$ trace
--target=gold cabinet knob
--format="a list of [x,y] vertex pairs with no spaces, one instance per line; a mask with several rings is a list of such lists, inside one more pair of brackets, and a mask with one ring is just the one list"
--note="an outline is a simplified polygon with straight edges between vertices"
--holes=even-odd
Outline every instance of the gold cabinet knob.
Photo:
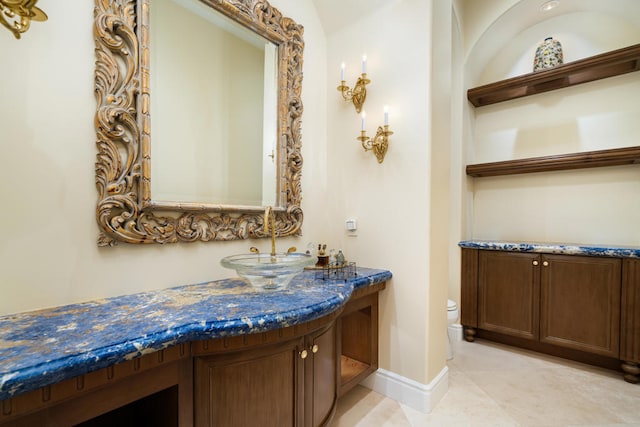
[[534,260],[533,263],[534,266],[538,266],[539,262],[536,260]]
[[545,267],[549,265],[549,262],[548,261],[544,261],[543,263],[543,267],[544,265]]
[[308,357],[308,353],[307,350],[303,350],[300,352],[300,356],[302,359],[306,359]]
[[314,354],[318,352],[319,348],[317,344],[314,344],[311,348],[312,353],[314,353]]

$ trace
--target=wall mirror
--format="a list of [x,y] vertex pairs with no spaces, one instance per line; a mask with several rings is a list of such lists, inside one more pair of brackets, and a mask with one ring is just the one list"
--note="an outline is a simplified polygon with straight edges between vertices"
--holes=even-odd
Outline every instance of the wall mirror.
[[98,242],[99,246],[112,246],[118,243],[162,243],[229,240],[266,237],[263,222],[264,206],[274,206],[277,236],[299,235],[302,223],[300,174],[302,168],[300,123],[302,111],[301,94],[303,50],[303,28],[262,0],[96,0],[94,33],[97,59],[95,76],[97,145],[96,182],[98,193],[97,220],[101,230]]

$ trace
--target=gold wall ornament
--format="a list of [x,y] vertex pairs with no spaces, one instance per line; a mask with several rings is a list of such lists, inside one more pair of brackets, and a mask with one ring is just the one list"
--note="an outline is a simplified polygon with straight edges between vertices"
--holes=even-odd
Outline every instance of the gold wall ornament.
[[346,81],[342,79],[340,86],[336,87],[341,93],[344,100],[353,103],[357,112],[360,113],[364,104],[366,100],[366,85],[370,83],[370,81],[364,72],[358,79],[353,89],[346,85]]
[[367,78],[366,67],[366,55],[364,55],[362,61],[362,74],[359,76],[353,89],[346,85],[345,74],[345,64],[342,62],[341,69],[341,83],[336,89],[341,92],[343,99],[347,102],[352,102],[357,112],[360,113],[365,102],[367,93],[366,87],[371,81]]
[[20,39],[21,35],[29,29],[31,21],[38,21],[42,22],[48,19],[47,15],[40,9],[35,6],[38,0],[0,0],[0,22],[13,33],[16,39]]
[[385,125],[384,127],[379,126],[373,139],[372,139],[366,135],[366,130],[361,130],[361,135],[356,139],[360,140],[365,151],[373,151],[379,163],[382,163],[388,149],[388,145],[389,141],[388,137],[394,133],[389,130],[389,126]]
[[367,136],[365,126],[366,113],[362,111],[362,124],[361,135],[357,138],[361,143],[365,151],[373,151],[379,163],[382,163],[388,149],[389,141],[389,136],[393,134],[393,132],[389,130],[388,119],[388,107],[385,106],[384,111],[384,126],[379,126],[373,139]]
[[[95,119],[98,152],[95,166],[98,197],[96,216],[100,231],[98,246],[113,246],[119,243],[164,243],[231,240],[269,237],[263,218],[264,208],[190,202],[186,203],[155,201],[151,199],[151,146],[149,102],[150,98],[149,17],[150,0],[95,0],[94,31],[96,60],[95,93],[97,104]],[[276,157],[278,164],[278,188],[277,205],[274,209],[276,234],[280,236],[299,235],[303,219],[301,204],[301,117],[303,109],[301,100],[303,53],[303,27],[286,17],[264,0],[202,0],[200,1],[278,45],[278,150]]]

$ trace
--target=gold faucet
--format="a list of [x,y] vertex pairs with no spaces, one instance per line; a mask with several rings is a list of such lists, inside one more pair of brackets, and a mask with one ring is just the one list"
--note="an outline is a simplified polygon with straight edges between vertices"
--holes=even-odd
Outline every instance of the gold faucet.
[[267,206],[265,210],[264,219],[264,228],[267,233],[271,226],[271,257],[275,259],[276,253],[276,247],[275,243],[276,231],[275,215],[271,206]]
[[[264,217],[264,227],[265,232],[269,232],[270,228],[271,238],[271,262],[276,262],[276,246],[275,242],[276,232],[276,226],[275,215],[271,206],[267,206],[265,210]],[[287,255],[296,251],[297,249],[294,245],[287,250]],[[251,246],[250,251],[258,254],[261,252],[256,248]]]

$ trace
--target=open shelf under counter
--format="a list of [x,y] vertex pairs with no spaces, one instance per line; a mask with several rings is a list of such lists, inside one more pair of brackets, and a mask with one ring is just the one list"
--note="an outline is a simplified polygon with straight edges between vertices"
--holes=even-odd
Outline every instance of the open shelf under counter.
[[338,396],[342,396],[378,369],[378,323],[379,313],[378,292],[385,288],[385,283],[381,283],[374,287],[364,288],[355,293],[347,304],[338,321],[338,334],[340,338],[338,344],[338,353],[340,357]]
[[371,367],[371,365],[351,358],[345,355],[341,355],[341,379],[342,383],[346,383],[350,382],[355,378],[359,376],[364,372],[368,371]]

